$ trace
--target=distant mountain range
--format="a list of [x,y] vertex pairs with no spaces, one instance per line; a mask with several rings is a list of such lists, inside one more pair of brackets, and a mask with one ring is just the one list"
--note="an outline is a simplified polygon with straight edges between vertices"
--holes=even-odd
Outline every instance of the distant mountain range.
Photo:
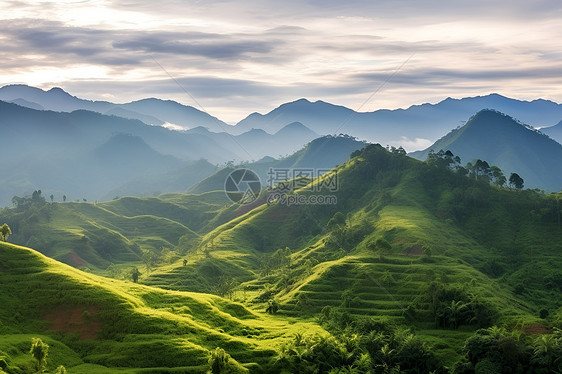
[[[123,104],[117,104],[105,101],[93,101],[80,99],[69,94],[59,88],[53,88],[47,91],[23,85],[11,85],[0,88],[0,100],[12,102],[35,109],[40,108],[57,111],[89,110],[104,114],[111,114],[127,118],[137,119],[151,125],[166,126],[176,129],[192,129],[198,127],[204,127],[214,134],[222,132],[240,135],[254,129],[262,130],[269,134],[274,134],[289,124],[299,122],[314,134],[323,135],[345,133],[373,143],[400,145],[411,151],[425,148],[445,133],[464,124],[465,120],[482,109],[495,109],[534,127],[541,128],[555,125],[562,120],[562,105],[548,100],[523,101],[509,98],[496,94],[458,99],[448,98],[436,104],[413,105],[405,109],[388,110],[384,109],[371,112],[357,112],[351,109],[321,101],[312,102],[303,99],[283,104],[266,114],[253,113],[234,126],[228,124],[195,108],[172,101],[150,98]],[[280,155],[280,150],[276,148],[267,155],[274,156]],[[260,152],[250,152],[255,160],[261,156]],[[251,159],[245,152],[241,152],[242,159]],[[312,139],[308,139],[293,149],[298,149]],[[238,154],[240,150],[229,149]]]
[[30,194],[35,190],[41,189],[47,197],[52,193],[58,201],[65,195],[70,199],[105,200],[124,195],[149,195],[166,192],[181,192],[215,172],[218,164],[245,159],[260,159],[267,155],[279,156],[291,154],[318,136],[300,123],[291,123],[273,135],[260,130],[253,130],[237,136],[225,133],[213,133],[205,128],[199,127],[186,131],[175,131],[159,126],[150,126],[140,121],[83,110],[77,110],[69,113],[33,109],[16,104],[0,101],[0,132],[4,141],[0,152],[0,156],[7,167],[3,173],[3,181],[0,185],[0,205],[8,205],[13,196]]
[[525,181],[525,188],[539,188],[556,192],[562,190],[562,145],[545,135],[520,123],[509,116],[492,110],[482,110],[475,115],[463,126],[450,132],[424,151],[413,152],[409,155],[419,159],[426,160],[429,151],[449,150],[460,157],[463,164],[479,159],[487,161],[491,165],[495,165],[501,168],[508,177],[510,173],[514,172],[520,175]]
[[[473,98],[447,99],[437,104],[424,104],[402,109],[359,113],[347,108],[320,101],[313,102],[303,99],[284,104],[265,115],[253,113],[235,126],[231,126],[199,110],[173,101],[150,98],[123,104],[79,99],[56,87],[47,91],[22,85],[0,87],[0,126],[3,142],[0,155],[7,165],[0,188],[0,205],[8,205],[12,196],[29,194],[37,188],[60,197],[65,193],[69,198],[106,199],[130,194],[139,195],[184,191],[193,185],[196,192],[203,187],[198,182],[215,174],[220,164],[248,162],[263,176],[265,170],[273,165],[288,167],[332,167],[346,160],[350,153],[365,144],[350,138],[341,137],[337,140],[312,142],[321,136],[344,133],[384,145],[402,145],[409,150],[426,148],[429,144],[456,127],[464,129],[464,121],[482,109],[493,108],[535,127],[562,142],[562,105],[547,100],[519,101],[494,94]],[[492,113],[478,132],[457,130],[436,143],[433,148],[448,147],[467,162],[478,157],[500,167],[507,173],[517,171],[526,181],[526,186],[556,191],[562,187],[557,178],[561,174],[558,164],[548,160],[558,160],[559,144],[512,121],[518,126],[502,126],[505,118]],[[412,153],[417,158],[425,158],[426,152]],[[324,150],[313,149],[323,143]],[[482,115],[472,119],[478,124]]]
[[10,85],[0,88],[0,100],[14,103],[34,109],[52,110],[62,112],[70,112],[82,109],[110,115],[116,115],[121,117],[140,120],[150,125],[161,125],[168,123],[187,129],[198,126],[208,127],[211,131],[224,131],[223,128],[230,126],[216,118],[193,107],[180,104],[174,101],[149,98],[124,104],[118,104],[105,101],[94,101],[81,99],[71,95],[60,88],[56,87],[46,91],[25,85]]
[[[348,136],[328,136],[318,138],[312,141],[300,150],[289,156],[278,160],[270,157],[266,157],[256,162],[251,163],[241,166],[255,172],[260,178],[263,188],[268,187],[283,181],[275,178],[274,173],[287,171],[288,178],[295,177],[294,172],[300,170],[304,172],[311,171],[314,176],[318,176],[318,173],[324,172],[346,162],[354,151],[364,148],[368,144]],[[212,191],[223,190],[226,178],[235,169],[232,167],[226,167],[218,171],[214,174],[204,179],[189,189],[188,192],[198,194]]]
[[497,94],[461,99],[448,98],[434,105],[430,104],[415,105],[406,109],[388,110],[379,110],[372,112],[356,112],[348,108],[331,104],[321,101],[311,102],[305,99],[285,104],[264,115],[256,113],[250,115],[235,126],[233,130],[237,134],[252,128],[260,128],[269,132],[277,131],[282,125],[298,120],[318,134],[346,133],[375,143],[405,146],[407,150],[416,150],[428,145],[450,130],[464,124],[468,117],[483,109],[496,109],[535,127],[550,126],[559,122],[562,118],[562,105],[546,100],[523,101],[507,98]]

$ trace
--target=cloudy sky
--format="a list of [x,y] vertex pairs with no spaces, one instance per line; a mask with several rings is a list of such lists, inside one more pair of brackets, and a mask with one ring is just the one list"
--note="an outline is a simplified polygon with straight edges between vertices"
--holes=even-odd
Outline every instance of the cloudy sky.
[[79,97],[124,102],[147,97],[171,99],[200,108],[230,123],[236,123],[252,111],[266,112],[285,102],[305,97],[311,100],[323,100],[362,111],[402,107],[425,102],[436,102],[448,97],[474,96],[494,92],[521,99],[547,98],[562,103],[562,3],[558,0],[512,1],[372,0],[254,0],[60,1],[0,1],[0,85],[22,83],[47,89],[58,86]]

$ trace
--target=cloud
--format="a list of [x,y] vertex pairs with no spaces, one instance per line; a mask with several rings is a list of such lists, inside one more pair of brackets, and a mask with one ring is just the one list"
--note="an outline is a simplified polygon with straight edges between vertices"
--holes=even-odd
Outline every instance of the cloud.
[[385,71],[358,74],[353,77],[362,82],[380,82],[392,79],[393,84],[413,86],[430,86],[457,85],[464,82],[493,82],[498,85],[500,81],[509,80],[520,80],[528,78],[537,79],[552,79],[558,81],[562,80],[562,63],[557,66],[548,66],[521,68],[514,68],[507,66],[502,69],[480,69],[468,70],[463,67],[456,69],[448,69],[426,68],[412,69],[406,72],[402,72],[391,77],[391,72]]
[[413,152],[419,150],[423,150],[427,148],[433,144],[432,140],[421,138],[416,138],[412,139],[405,137],[401,137],[399,140],[391,141],[388,144],[397,147],[401,146],[408,152]]
[[244,55],[251,53],[259,53],[263,54],[269,52],[272,48],[268,43],[259,41],[238,41],[234,40],[226,41],[214,41],[210,43],[196,39],[192,42],[183,39],[177,40],[177,35],[171,39],[169,37],[161,38],[150,35],[140,35],[128,40],[113,43],[112,46],[117,49],[135,51],[147,53],[162,53],[178,55],[191,55],[204,57],[214,59],[237,59]]
[[178,131],[187,130],[182,126],[181,126],[167,122],[166,122],[160,126],[172,130]]
[[[123,1],[93,1],[82,3],[15,1],[0,3],[0,84],[25,83],[48,88],[57,84],[77,96],[123,102],[153,95],[193,105],[184,89],[220,118],[233,123],[253,111],[269,111],[283,102],[303,97],[324,100],[358,109],[373,92],[378,92],[364,110],[402,107],[452,96],[460,97],[495,92],[527,99],[542,96],[562,101],[562,71],[559,36],[562,25],[562,2],[547,0],[536,3],[520,0],[491,2],[483,0],[444,3],[437,0],[374,1],[298,0],[277,1],[227,0],[161,0],[157,2],[127,0]],[[396,71],[409,58],[408,63]]]

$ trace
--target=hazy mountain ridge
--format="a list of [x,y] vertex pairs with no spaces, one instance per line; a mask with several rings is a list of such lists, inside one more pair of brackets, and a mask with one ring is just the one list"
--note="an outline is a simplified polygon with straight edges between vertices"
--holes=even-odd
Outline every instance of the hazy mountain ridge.
[[[174,131],[158,126],[147,125],[140,121],[105,115],[80,109],[69,113],[33,109],[0,101],[0,127],[4,138],[11,140],[4,143],[0,153],[8,164],[17,166],[5,171],[5,180],[0,187],[0,202],[6,206],[14,195],[26,195],[39,188],[48,196],[53,193],[58,201],[65,195],[70,199],[100,200],[128,194],[143,195],[159,192],[180,192],[215,172],[215,164],[233,160],[260,159],[267,155],[278,156],[292,153],[317,136],[303,125],[291,124],[284,130],[272,135],[258,129],[238,136],[225,133],[212,133],[208,129],[200,127],[187,131]],[[194,162],[202,159],[209,160],[203,164]]]
[[[290,178],[294,177],[292,174],[294,170],[311,171],[314,177],[318,176],[319,172],[325,172],[347,161],[352,152],[356,151],[365,147],[367,143],[359,141],[351,137],[343,136],[334,137],[332,136],[323,136],[312,141],[300,150],[289,156],[279,159],[279,160],[267,157],[258,161],[241,165],[237,167],[253,170],[260,178],[263,188],[271,187],[275,184],[284,181],[274,179],[269,171],[279,170],[282,176],[284,171],[288,172],[287,176]],[[228,174],[234,170],[232,166],[220,170],[201,181],[188,190],[191,193],[201,193],[220,190],[224,189],[224,184]]]
[[553,126],[548,127],[544,128],[541,128],[540,131],[549,136],[558,142],[562,144],[562,119],[560,122]]
[[395,145],[402,145],[408,150],[422,149],[452,129],[461,125],[471,116],[481,110],[488,108],[498,110],[534,127],[550,127],[562,120],[562,105],[548,100],[540,99],[529,101],[513,99],[496,94],[458,99],[448,98],[434,104],[427,103],[394,110],[382,109],[369,112],[358,112],[346,107],[320,101],[312,102],[304,98],[289,103],[285,103],[265,114],[252,113],[234,126],[229,125],[217,118],[190,106],[180,104],[174,101],[149,98],[122,104],[116,104],[104,101],[90,101],[77,98],[56,87],[48,91],[22,85],[12,85],[0,88],[0,100],[11,100],[22,99],[50,110],[68,111],[83,109],[106,113],[113,113],[130,118],[138,119],[148,124],[159,125],[169,123],[187,129],[204,126],[214,133],[226,132],[238,135],[256,129],[261,129],[270,134],[274,134],[285,126],[294,122],[300,122],[316,134],[321,135],[345,133],[375,143]]
[[510,173],[515,172],[525,179],[525,186],[529,188],[538,188],[556,192],[562,190],[562,145],[545,135],[522,124],[511,117],[493,110],[483,110],[474,115],[465,125],[450,132],[424,151],[412,152],[410,156],[423,160],[427,157],[429,151],[449,150],[460,157],[463,164],[479,159],[487,161],[491,165],[495,165],[501,168],[508,177]]
[[[8,85],[0,88],[0,100],[9,101],[16,101],[22,106],[34,109],[68,112],[79,110],[93,111],[101,114],[114,115],[128,119],[135,119],[149,125],[160,126],[166,126],[174,130],[206,128],[207,131],[197,130],[198,134],[203,135],[215,142],[220,143],[227,152],[222,160],[255,160],[267,155],[276,157],[289,154],[299,149],[308,142],[319,135],[302,126],[298,131],[296,127],[291,134],[270,132],[257,137],[253,134],[243,137],[238,141],[229,135],[234,127],[214,117],[193,107],[181,104],[171,100],[163,100],[155,98],[148,98],[122,104],[117,104],[105,101],[94,101],[81,99],[71,95],[60,88],[53,88],[47,91],[24,85]],[[214,162],[217,157],[210,157],[204,152],[199,156],[191,159],[206,158]]]
[[229,125],[195,108],[183,105],[170,100],[162,100],[154,98],[149,98],[122,104],[118,104],[105,101],[95,101],[82,99],[71,95],[60,88],[56,87],[46,91],[37,88],[24,85],[9,85],[0,88],[0,100],[7,101],[22,99],[41,106],[45,109],[54,111],[69,112],[82,109],[97,112],[103,114],[111,114],[116,112],[128,118],[141,120],[148,124],[159,125],[168,122],[185,128],[185,129],[198,126],[204,126],[216,130]]
[[408,149],[419,147],[426,141],[434,141],[447,132],[463,123],[468,118],[480,110],[491,108],[501,111],[535,127],[549,126],[558,122],[562,117],[562,105],[546,100],[523,101],[512,99],[496,94],[459,99],[448,98],[436,104],[413,105],[406,109],[387,110],[383,109],[372,112],[356,112],[350,109],[320,101],[313,102],[303,99],[284,104],[266,114],[253,113],[235,126],[234,131],[238,133],[253,127],[263,129],[269,132],[277,131],[284,124],[295,121],[300,121],[318,134],[346,133],[369,141],[382,144],[401,145]]
[[[108,102],[83,100],[75,97],[58,88],[46,91],[26,86],[5,86],[0,89],[0,98],[10,99],[18,104],[0,102],[0,127],[6,140],[1,151],[6,161],[19,166],[6,172],[6,180],[0,187],[0,201],[7,205],[12,196],[28,194],[37,189],[60,196],[92,200],[111,198],[128,194],[150,195],[159,192],[177,192],[185,190],[216,171],[211,164],[200,165],[203,172],[194,172],[195,161],[205,159],[212,164],[223,164],[228,161],[250,161],[263,178],[267,168],[273,165],[288,167],[321,167],[322,161],[329,168],[341,163],[356,146],[338,149],[331,147],[331,152],[319,152],[322,156],[306,162],[290,162],[302,156],[301,148],[323,133],[337,131],[376,137],[375,142],[385,145],[396,139],[425,143],[428,136],[440,136],[450,130],[464,112],[463,122],[482,106],[501,108],[520,115],[517,119],[533,117],[536,126],[558,118],[561,105],[545,100],[522,102],[495,94],[458,100],[449,98],[437,104],[424,104],[404,109],[357,113],[348,108],[319,101],[313,103],[304,99],[285,104],[265,115],[254,113],[234,127],[227,128],[241,133],[213,132],[204,124],[185,131],[175,131],[159,126],[165,123],[159,116],[166,113],[168,121],[185,122],[195,118],[205,124],[219,122],[204,113],[169,100],[148,99],[117,105]],[[560,190],[559,167],[544,160],[545,147],[526,146],[537,134],[529,131],[518,139],[519,145],[505,148],[497,154],[491,154],[484,148],[472,147],[472,151],[462,151],[460,155],[464,162],[479,158],[501,167],[507,173],[517,171],[527,182],[526,186],[555,191]],[[117,134],[129,134],[142,140],[148,147],[137,146],[132,153],[139,153],[133,157],[121,154],[118,162],[111,162],[111,157],[96,156],[92,152]],[[156,125],[148,125],[140,120],[101,114],[100,112],[136,117]],[[542,129],[555,137],[560,125]],[[265,155],[284,160],[262,162]],[[53,108],[62,112],[43,110],[37,108]],[[517,150],[525,149],[526,157]],[[477,136],[472,142],[481,143]]]
[[[70,199],[85,198],[89,200],[99,199],[113,189],[127,182],[129,178],[136,178],[142,175],[158,175],[181,167],[189,161],[206,158],[214,162],[222,162],[237,157],[207,137],[196,134],[186,134],[155,126],[150,126],[138,121],[81,110],[68,113],[35,110],[0,101],[0,127],[5,141],[0,152],[5,162],[12,167],[6,169],[0,191],[0,201],[7,206],[12,196],[30,194],[33,190],[42,189],[47,196],[53,193],[59,201],[64,193]],[[112,143],[111,147],[104,149],[103,145]],[[119,152],[122,145],[127,147]],[[186,185],[182,191],[190,186]]]

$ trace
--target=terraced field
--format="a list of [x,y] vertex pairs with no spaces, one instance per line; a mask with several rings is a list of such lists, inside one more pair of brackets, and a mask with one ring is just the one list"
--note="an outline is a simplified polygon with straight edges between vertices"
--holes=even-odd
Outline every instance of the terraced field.
[[[78,285],[96,284],[120,306],[114,313],[141,325],[119,325],[116,331],[125,331],[120,337],[100,329],[100,337],[108,347],[114,344],[125,356],[107,356],[85,343],[62,340],[86,364],[108,367],[135,366],[124,358],[140,354],[153,345],[167,347],[173,352],[192,351],[192,359],[173,363],[181,367],[204,365],[211,349],[221,346],[238,362],[248,368],[262,368],[274,362],[283,345],[300,332],[323,332],[318,322],[327,328],[326,316],[333,310],[348,325],[363,318],[413,331],[448,366],[462,358],[464,342],[481,327],[500,325],[511,331],[549,332],[562,317],[562,273],[560,227],[556,219],[557,195],[542,195],[532,191],[510,191],[446,170],[441,170],[372,145],[335,170],[341,180],[336,205],[266,205],[264,196],[250,206],[225,205],[223,192],[212,192],[199,195],[169,194],[154,198],[123,198],[100,204],[83,203],[45,204],[23,213],[14,209],[3,212],[14,229],[13,241],[34,246],[49,256],[117,279],[104,279],[64,267],[52,272],[70,273]],[[31,329],[24,325],[8,333],[18,335],[32,331],[51,339],[59,339],[40,323]],[[140,268],[140,285],[131,284],[131,267]],[[152,268],[144,260],[146,253],[161,255]],[[155,324],[155,331],[142,332],[143,324]],[[26,304],[17,306],[31,311],[41,304]],[[68,296],[62,292],[50,294],[55,301]],[[42,319],[44,315],[26,315],[24,320]],[[290,193],[309,194],[305,187]],[[122,271],[119,276],[111,273],[116,267]],[[16,300],[8,299],[8,305],[18,305]],[[544,319],[544,310],[552,316]]]
[[225,349],[237,363],[249,369],[269,365],[282,344],[299,332],[323,332],[318,326],[304,322],[292,322],[250,310],[243,306],[212,295],[168,291],[105,278],[82,272],[48,258],[31,249],[0,243],[0,280],[3,286],[0,292],[0,301],[3,306],[0,312],[0,354],[13,370],[29,370],[32,365],[31,357],[28,353],[31,337],[40,337],[51,346],[48,369],[53,370],[59,365],[65,365],[70,373],[141,372],[206,372],[210,351],[217,347]]

